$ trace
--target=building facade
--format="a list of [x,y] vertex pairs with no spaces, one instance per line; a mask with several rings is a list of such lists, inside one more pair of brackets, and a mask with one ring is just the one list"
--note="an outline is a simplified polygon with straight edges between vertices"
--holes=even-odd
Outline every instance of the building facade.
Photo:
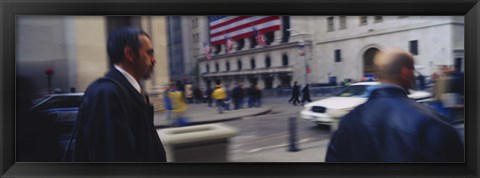
[[[194,50],[193,55],[198,62],[200,77],[200,85],[204,87],[211,86],[217,81],[221,81],[225,86],[230,87],[235,83],[257,83],[260,88],[269,89],[289,85],[298,80],[299,84],[312,83],[328,83],[333,80],[338,82],[346,79],[359,80],[366,77],[371,77],[373,72],[371,67],[373,57],[378,50],[385,47],[398,47],[410,51],[416,58],[417,71],[424,75],[428,76],[437,71],[437,65],[446,65],[455,66],[463,69],[464,53],[464,17],[456,16],[303,16],[286,16],[281,18],[280,29],[274,31],[269,35],[264,35],[271,41],[264,47],[258,45],[252,46],[254,42],[251,37],[236,41],[234,50],[229,53],[222,49],[226,46],[223,44],[213,50],[211,59],[207,59],[202,50]],[[206,27],[199,29],[201,40],[209,38],[208,18],[204,16],[197,16]],[[202,44],[195,44],[192,49],[201,48]],[[300,53],[299,46],[303,46]]]
[[17,18],[16,67],[16,74],[27,77],[39,88],[37,90],[39,94],[43,94],[48,93],[47,77],[44,71],[48,68],[52,68],[55,72],[51,78],[52,88],[61,90],[67,92],[73,87],[79,92],[83,92],[91,82],[101,77],[107,72],[110,67],[106,48],[107,36],[108,32],[114,29],[125,26],[135,26],[140,27],[150,34],[154,48],[157,62],[155,66],[154,74],[150,80],[145,81],[144,85],[147,90],[152,90],[157,86],[168,82],[168,74],[165,17],[126,17],[117,16],[113,17],[105,16],[20,16]]

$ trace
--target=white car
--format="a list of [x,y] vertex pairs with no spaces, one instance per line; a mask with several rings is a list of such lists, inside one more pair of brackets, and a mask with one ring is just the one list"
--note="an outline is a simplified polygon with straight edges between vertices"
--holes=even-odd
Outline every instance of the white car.
[[[313,102],[305,105],[303,109],[300,113],[300,117],[306,120],[312,121],[318,125],[332,125],[338,123],[338,119],[347,114],[356,107],[361,104],[367,101],[370,91],[368,87],[375,85],[380,85],[380,82],[361,82],[350,85],[346,88],[337,94],[335,96]],[[424,100],[427,100],[432,97],[431,93],[422,91],[416,91],[410,90],[408,97],[420,102]]]

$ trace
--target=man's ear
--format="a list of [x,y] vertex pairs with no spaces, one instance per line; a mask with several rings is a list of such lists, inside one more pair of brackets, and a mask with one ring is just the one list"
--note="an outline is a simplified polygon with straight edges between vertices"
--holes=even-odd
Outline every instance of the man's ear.
[[134,53],[132,48],[127,46],[128,47],[125,47],[123,52],[124,52],[125,59],[129,62],[133,62],[134,58]]

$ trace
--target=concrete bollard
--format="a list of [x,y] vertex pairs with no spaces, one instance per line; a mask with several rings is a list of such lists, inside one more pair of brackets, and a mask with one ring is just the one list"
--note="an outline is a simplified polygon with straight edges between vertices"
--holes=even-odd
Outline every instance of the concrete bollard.
[[168,162],[228,162],[228,150],[229,138],[237,135],[238,131],[237,129],[221,124],[207,124],[201,125],[174,128],[160,129],[157,131],[166,151]]
[[296,129],[297,131],[296,124],[296,117],[292,117],[290,118],[289,119],[289,134],[290,132],[289,140],[289,144],[288,151],[290,152],[294,152],[301,151],[297,148],[296,143],[296,139],[297,141],[296,134]]

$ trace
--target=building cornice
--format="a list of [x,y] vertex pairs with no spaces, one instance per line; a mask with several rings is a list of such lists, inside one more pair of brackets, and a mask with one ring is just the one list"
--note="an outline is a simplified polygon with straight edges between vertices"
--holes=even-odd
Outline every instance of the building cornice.
[[407,27],[399,29],[398,28],[393,30],[384,31],[376,32],[373,29],[373,32],[370,32],[366,34],[362,34],[344,37],[332,39],[328,39],[317,42],[314,44],[318,45],[335,42],[345,41],[348,40],[362,38],[374,36],[389,34],[400,32],[404,32],[406,31],[422,29],[427,28],[442,26],[447,25],[462,25],[462,23],[456,22],[451,22],[449,23],[445,23],[433,25],[418,27]]
[[291,66],[288,66],[284,67],[269,68],[257,69],[252,69],[236,71],[227,71],[212,73],[207,73],[202,74],[202,77],[217,77],[228,76],[247,75],[251,75],[266,74],[285,73],[289,73],[293,72],[293,67]]
[[[252,54],[263,53],[267,53],[273,51],[285,49],[294,48],[298,48],[299,44],[299,42],[295,41],[297,42],[292,42],[282,43],[275,45],[268,46],[264,47],[258,47],[251,49],[246,50],[236,51],[230,54],[223,54],[212,56],[212,58],[211,59],[207,59],[203,56],[204,57],[197,58],[198,62],[212,61],[224,59],[229,58],[233,58]],[[312,41],[307,40],[306,42],[305,40],[305,46],[311,46],[312,42]]]

